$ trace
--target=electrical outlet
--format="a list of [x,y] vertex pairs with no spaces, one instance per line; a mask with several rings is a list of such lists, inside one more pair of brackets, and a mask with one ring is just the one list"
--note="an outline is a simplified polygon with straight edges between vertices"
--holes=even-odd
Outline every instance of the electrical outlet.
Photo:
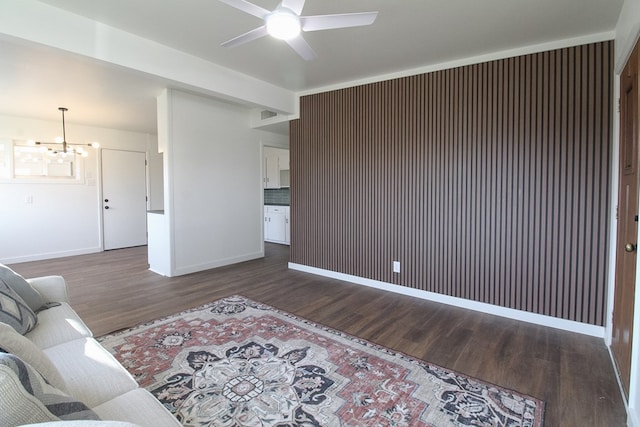
[[399,261],[393,261],[393,272],[396,273],[400,273],[401,266]]

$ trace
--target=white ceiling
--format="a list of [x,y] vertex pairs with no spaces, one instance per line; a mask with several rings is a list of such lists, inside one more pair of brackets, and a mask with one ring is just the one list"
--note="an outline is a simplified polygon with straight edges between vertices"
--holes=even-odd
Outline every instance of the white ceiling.
[[[376,22],[372,26],[304,33],[305,38],[319,56],[315,61],[305,61],[283,42],[265,38],[231,49],[220,47],[220,43],[261,25],[261,21],[216,0],[39,0],[45,3],[142,37],[295,92],[307,92],[347,82],[362,80],[517,48],[607,33],[612,35],[624,0],[307,0],[303,15],[380,11]],[[155,133],[155,98],[162,88],[173,84],[143,73],[3,35],[0,27],[0,114],[47,118],[58,118],[57,106],[68,106],[67,121]],[[278,0],[253,0],[255,4],[271,10],[278,6]]]

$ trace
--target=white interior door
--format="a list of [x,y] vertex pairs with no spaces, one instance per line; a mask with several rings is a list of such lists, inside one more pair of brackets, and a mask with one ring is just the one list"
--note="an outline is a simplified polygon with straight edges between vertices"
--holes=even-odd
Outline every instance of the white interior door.
[[146,155],[142,152],[102,149],[103,226],[104,248],[106,250],[143,245],[147,245],[147,231],[146,214],[147,208],[146,197]]

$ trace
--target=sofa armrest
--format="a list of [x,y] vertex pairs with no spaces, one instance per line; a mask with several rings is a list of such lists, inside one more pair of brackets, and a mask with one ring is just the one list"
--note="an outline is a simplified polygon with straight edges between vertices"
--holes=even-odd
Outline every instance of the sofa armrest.
[[20,427],[139,427],[138,425],[126,422],[112,421],[104,421],[82,420],[76,420],[72,421],[57,421],[23,425]]
[[26,279],[29,284],[40,293],[47,302],[64,302],[69,303],[66,282],[62,276],[44,276],[41,277]]

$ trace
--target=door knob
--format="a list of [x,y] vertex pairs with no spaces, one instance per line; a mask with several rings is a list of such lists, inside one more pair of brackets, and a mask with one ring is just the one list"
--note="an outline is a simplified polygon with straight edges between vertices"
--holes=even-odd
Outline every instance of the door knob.
[[105,206],[105,209],[109,209],[109,206]]
[[632,252],[636,251],[637,247],[637,245],[629,243],[628,242],[625,246],[625,251],[628,252]]
[[104,199],[104,202],[109,202],[109,199]]

